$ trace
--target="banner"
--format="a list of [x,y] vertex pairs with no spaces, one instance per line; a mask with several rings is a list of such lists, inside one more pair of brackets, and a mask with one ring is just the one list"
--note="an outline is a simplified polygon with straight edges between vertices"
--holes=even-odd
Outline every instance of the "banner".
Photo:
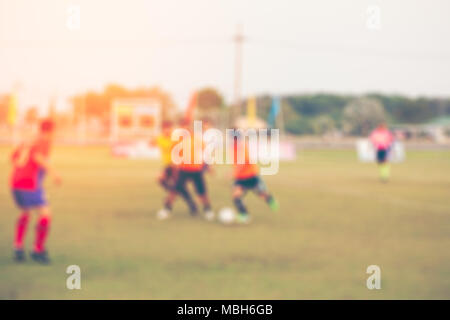
[[[369,139],[358,139],[356,144],[358,159],[362,162],[376,162],[376,151]],[[388,162],[399,163],[405,160],[406,156],[404,144],[396,140],[392,145],[389,151],[388,156]]]

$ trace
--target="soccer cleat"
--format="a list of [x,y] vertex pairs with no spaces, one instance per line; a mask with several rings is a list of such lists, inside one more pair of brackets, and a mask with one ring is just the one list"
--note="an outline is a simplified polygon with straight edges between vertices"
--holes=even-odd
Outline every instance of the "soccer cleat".
[[205,212],[204,216],[207,221],[213,221],[215,217],[215,215],[213,211],[211,210],[209,210]]
[[191,208],[189,212],[191,216],[192,217],[196,217],[198,216],[198,212],[197,208]]
[[388,164],[382,164],[380,167],[380,180],[385,183],[389,181],[390,175],[390,168]]
[[165,220],[169,218],[170,218],[170,211],[168,209],[164,208],[160,210],[157,213],[157,219],[160,220]]
[[251,219],[250,218],[248,214],[244,213],[238,213],[236,216],[236,221],[240,224],[249,224]]
[[50,259],[48,256],[48,255],[47,251],[37,252],[33,251],[30,256],[31,256],[32,260],[33,260],[38,263],[43,264],[48,264],[50,263]]
[[273,198],[272,198],[269,203],[269,206],[272,211],[278,211],[279,209],[279,203]]
[[18,262],[19,263],[24,262],[26,260],[25,255],[25,253],[23,249],[15,249],[14,252],[14,261]]

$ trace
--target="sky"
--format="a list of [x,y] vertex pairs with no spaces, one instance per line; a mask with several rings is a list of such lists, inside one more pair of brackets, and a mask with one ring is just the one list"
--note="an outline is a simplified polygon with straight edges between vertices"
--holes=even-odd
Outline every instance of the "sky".
[[101,90],[107,83],[117,83],[129,87],[158,86],[170,93],[179,107],[184,108],[191,93],[196,89],[207,86],[215,87],[223,94],[227,102],[232,102],[234,96],[235,48],[232,38],[240,24],[246,39],[243,46],[242,96],[261,94],[281,94],[326,92],[359,94],[369,92],[395,93],[411,96],[450,97],[450,18],[450,0],[312,0],[308,1],[294,0],[188,0],[89,0],[0,0],[0,94],[17,90],[21,109],[34,104],[46,110],[50,98],[56,99],[58,108],[67,109],[69,96],[88,90]]

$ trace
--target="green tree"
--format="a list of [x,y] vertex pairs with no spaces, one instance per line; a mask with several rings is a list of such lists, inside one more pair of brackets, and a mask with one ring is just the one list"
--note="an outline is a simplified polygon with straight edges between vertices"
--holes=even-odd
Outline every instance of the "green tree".
[[312,127],[314,131],[314,133],[319,135],[323,135],[335,129],[335,122],[331,116],[323,114],[317,117],[312,120]]
[[343,130],[347,133],[357,135],[368,135],[371,130],[377,126],[380,122],[385,121],[386,117],[383,105],[376,99],[364,97],[356,99],[349,103],[345,108],[343,114]]
[[222,96],[216,89],[212,88],[204,88],[200,90],[199,90],[197,94],[198,94],[197,99],[198,108],[203,112],[213,111],[217,111],[219,109],[223,106],[223,98]]

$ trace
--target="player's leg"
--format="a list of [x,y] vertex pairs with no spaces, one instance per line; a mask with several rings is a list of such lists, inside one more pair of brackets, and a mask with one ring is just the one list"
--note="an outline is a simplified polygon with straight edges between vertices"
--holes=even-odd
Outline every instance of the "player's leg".
[[177,169],[173,166],[168,166],[166,170],[166,185],[167,183],[168,190],[172,190],[174,187],[176,182],[177,176]]
[[166,168],[165,168],[158,179],[159,184],[166,190],[168,190],[167,181],[166,172]]
[[168,167],[165,167],[160,177],[159,178],[159,182],[162,187],[166,190],[169,191],[171,187],[170,183],[172,178],[172,169],[170,166],[166,166]]
[[164,220],[170,217],[170,216],[172,209],[173,204],[176,198],[177,194],[174,190],[171,190],[164,200],[164,207],[157,212],[157,218],[160,220]]
[[185,172],[179,171],[176,177],[176,181],[174,186],[167,197],[164,203],[164,208],[159,211],[157,215],[158,219],[163,220],[169,217],[172,210],[173,204],[178,194],[185,200],[188,205],[191,215],[195,215],[197,213],[197,209],[196,205],[186,187],[186,184],[188,177]]
[[247,209],[243,202],[243,198],[245,194],[245,190],[243,186],[236,182],[233,188],[232,195],[234,204],[238,213],[237,216],[237,221],[240,223],[247,223],[251,220],[250,219]]
[[17,206],[21,211],[20,215],[17,220],[15,228],[14,247],[14,259],[18,262],[22,262],[25,260],[24,245],[24,240],[28,226],[30,217],[30,208],[33,199],[30,199],[30,193],[25,191],[19,190],[12,190],[12,194],[15,202]]
[[196,192],[203,206],[203,210],[204,214],[206,220],[210,221],[214,219],[214,213],[212,210],[211,203],[208,194],[203,171],[199,172],[196,172],[192,174],[192,180],[194,184]]
[[31,257],[37,262],[41,263],[46,264],[50,262],[45,245],[49,233],[51,221],[51,211],[48,205],[45,205],[37,208],[38,220],[36,226],[34,248]]
[[[174,201],[176,200],[177,194],[175,190],[175,185],[179,177],[178,171],[176,171],[174,167],[167,167],[164,173],[169,180],[167,185],[170,188],[166,188],[166,190],[170,192],[169,193],[166,197],[164,201],[164,207],[158,211],[157,216],[158,220],[163,220],[169,218],[172,208]],[[167,173],[171,174],[169,175],[171,176],[167,177]],[[167,170],[167,168],[170,168],[170,171]]]
[[14,246],[14,258],[17,262],[21,262],[25,260],[24,245],[24,240],[27,229],[29,222],[30,211],[27,209],[22,209],[21,213],[17,220],[15,229]]
[[265,200],[266,203],[268,204],[272,211],[277,211],[279,208],[279,204],[269,191],[268,191],[264,182],[260,177],[257,177],[256,186],[254,190],[255,190],[259,197],[260,197]]
[[388,181],[390,177],[390,167],[387,158],[388,151],[385,149],[381,149],[377,150],[377,159],[379,170],[380,179],[384,182]]
[[197,206],[187,188],[187,182],[192,179],[190,173],[185,172],[181,171],[180,173],[181,175],[176,184],[175,187],[176,190],[187,204],[189,208],[190,214],[195,217],[198,213],[198,211]]

